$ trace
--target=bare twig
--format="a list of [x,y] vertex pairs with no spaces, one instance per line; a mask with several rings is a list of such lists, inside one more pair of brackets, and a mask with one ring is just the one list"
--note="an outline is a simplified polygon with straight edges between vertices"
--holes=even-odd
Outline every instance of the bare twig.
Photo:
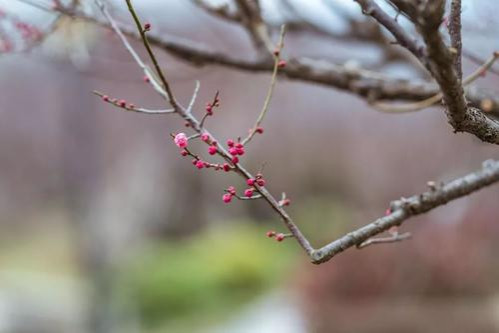
[[154,88],[159,94],[165,98],[168,98],[164,90],[158,83],[153,73],[150,69],[141,59],[130,44],[125,36],[117,24],[112,18],[103,2],[100,0],[95,0],[95,2],[109,23],[111,27],[115,32],[125,47],[132,56],[136,62],[143,71],[146,76],[148,77]]
[[361,249],[371,245],[387,243],[391,243],[398,242],[411,238],[411,233],[406,233],[400,234],[396,233],[388,237],[372,238],[365,241],[356,247],[359,249]]
[[279,67],[280,57],[281,51],[283,47],[285,32],[286,30],[284,24],[281,28],[280,38],[276,49],[274,53],[274,65],[270,85],[261,111],[254,125],[251,129],[247,137],[240,142],[244,145],[250,141],[257,132],[269,108],[273,93],[276,82]]
[[146,31],[141,23],[139,18],[134,9],[131,3],[131,0],[126,0],[127,5],[136,25],[138,31],[140,35],[148,54],[150,58],[153,63],[154,67],[167,96],[170,103],[174,109],[178,109],[178,104],[174,97],[173,93],[165,76],[152,50],[146,35]]
[[93,91],[94,94],[103,98],[103,101],[124,110],[133,112],[149,114],[154,115],[166,114],[170,114],[175,112],[175,110],[173,109],[154,110],[131,106],[129,105],[131,104],[120,105],[119,101],[110,99],[104,94],[98,91]]

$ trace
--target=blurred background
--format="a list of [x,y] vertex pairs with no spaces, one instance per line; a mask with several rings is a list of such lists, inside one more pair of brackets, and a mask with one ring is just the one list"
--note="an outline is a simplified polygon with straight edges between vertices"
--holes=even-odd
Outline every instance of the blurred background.
[[[266,230],[284,231],[279,219],[263,201],[222,203],[223,190],[231,184],[242,189],[244,185],[237,176],[196,170],[189,161],[180,157],[168,134],[183,130],[183,122],[174,116],[153,116],[124,112],[100,101],[91,91],[98,90],[147,108],[164,108],[163,101],[142,80],[142,73],[113,33],[81,20],[61,19],[43,42],[28,50],[11,20],[29,23],[43,31],[54,19],[54,15],[14,0],[0,0],[0,35],[4,36],[0,61],[0,332],[10,332],[187,332],[273,333],[336,332],[499,332],[499,229],[497,205],[499,187],[493,186],[405,223],[400,230],[414,233],[410,241],[351,250],[322,265],[312,265],[293,240],[278,243],[265,237]],[[280,79],[264,126],[266,132],[253,140],[243,161],[253,173],[264,163],[268,189],[276,196],[285,191],[292,201],[289,212],[316,247],[381,216],[391,200],[425,191],[427,180],[447,181],[479,168],[483,160],[498,157],[497,147],[482,143],[469,134],[453,134],[440,107],[403,115],[380,114],[356,96],[327,87]],[[288,32],[284,57],[303,56],[372,69],[400,77],[424,79],[426,75],[403,51],[353,36],[349,20],[366,24],[360,31],[370,32],[375,29],[353,1],[289,0],[261,1],[265,20],[276,29],[282,22],[307,23],[313,28]],[[192,95],[196,79],[202,82],[195,113],[203,114],[204,105],[220,89],[221,106],[206,125],[222,140],[244,135],[259,113],[270,81],[270,73],[247,73],[215,66],[194,67],[158,49],[157,53],[179,100],[186,104]],[[164,36],[196,43],[246,59],[255,57],[249,36],[240,26],[215,18],[190,1],[143,1],[135,1],[139,14]],[[484,59],[497,49],[498,22],[496,1],[463,1],[464,47]],[[122,1],[113,2],[112,13],[123,22],[132,23]],[[475,85],[497,90],[498,76],[490,72]],[[463,72],[470,73],[478,65],[465,59]],[[139,42],[132,43],[144,55]]]

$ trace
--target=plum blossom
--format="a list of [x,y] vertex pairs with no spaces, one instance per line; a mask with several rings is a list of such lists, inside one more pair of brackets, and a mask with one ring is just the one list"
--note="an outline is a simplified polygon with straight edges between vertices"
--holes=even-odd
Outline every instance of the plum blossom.
[[175,144],[180,148],[186,148],[188,144],[188,139],[185,133],[179,133],[175,136],[174,140]]

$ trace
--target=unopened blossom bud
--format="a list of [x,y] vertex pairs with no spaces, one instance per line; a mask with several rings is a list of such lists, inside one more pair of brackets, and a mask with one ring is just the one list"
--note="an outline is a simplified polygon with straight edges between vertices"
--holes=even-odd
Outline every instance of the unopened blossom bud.
[[251,187],[250,189],[246,189],[244,192],[244,194],[246,197],[250,197],[250,199],[253,195],[254,190]]
[[285,236],[285,235],[281,233],[277,233],[275,237],[276,241],[280,242],[284,240]]
[[227,192],[231,194],[231,195],[235,195],[236,194],[236,190],[234,186],[230,186],[227,188]]
[[199,169],[203,169],[201,168],[205,167],[205,162],[201,161],[202,160],[197,160],[196,164],[194,165]]
[[235,147],[232,147],[228,149],[229,153],[229,154],[234,155],[232,156],[238,155],[239,150]]
[[203,133],[201,136],[201,140],[205,142],[209,141],[210,137],[207,133]]
[[222,198],[224,203],[230,203],[232,199],[232,195],[228,193],[224,194]]
[[272,231],[267,231],[266,234],[267,237],[271,238],[275,236],[276,234],[276,232],[271,230]]
[[208,153],[211,155],[213,155],[217,153],[217,148],[214,146],[210,146],[208,149]]

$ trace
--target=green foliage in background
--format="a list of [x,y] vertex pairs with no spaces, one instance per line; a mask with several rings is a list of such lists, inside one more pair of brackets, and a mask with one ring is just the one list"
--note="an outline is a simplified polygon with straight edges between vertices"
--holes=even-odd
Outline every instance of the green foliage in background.
[[121,275],[125,277],[120,286],[125,289],[120,294],[125,295],[141,315],[142,322],[149,326],[168,325],[170,329],[181,322],[199,321],[219,321],[220,317],[230,313],[240,305],[253,299],[277,284],[287,283],[286,273],[291,268],[290,264],[298,249],[295,242],[287,241],[280,243],[265,237],[265,229],[257,228],[253,222],[242,223],[230,222],[202,233],[184,241],[172,242],[163,241],[149,248],[134,259]]

